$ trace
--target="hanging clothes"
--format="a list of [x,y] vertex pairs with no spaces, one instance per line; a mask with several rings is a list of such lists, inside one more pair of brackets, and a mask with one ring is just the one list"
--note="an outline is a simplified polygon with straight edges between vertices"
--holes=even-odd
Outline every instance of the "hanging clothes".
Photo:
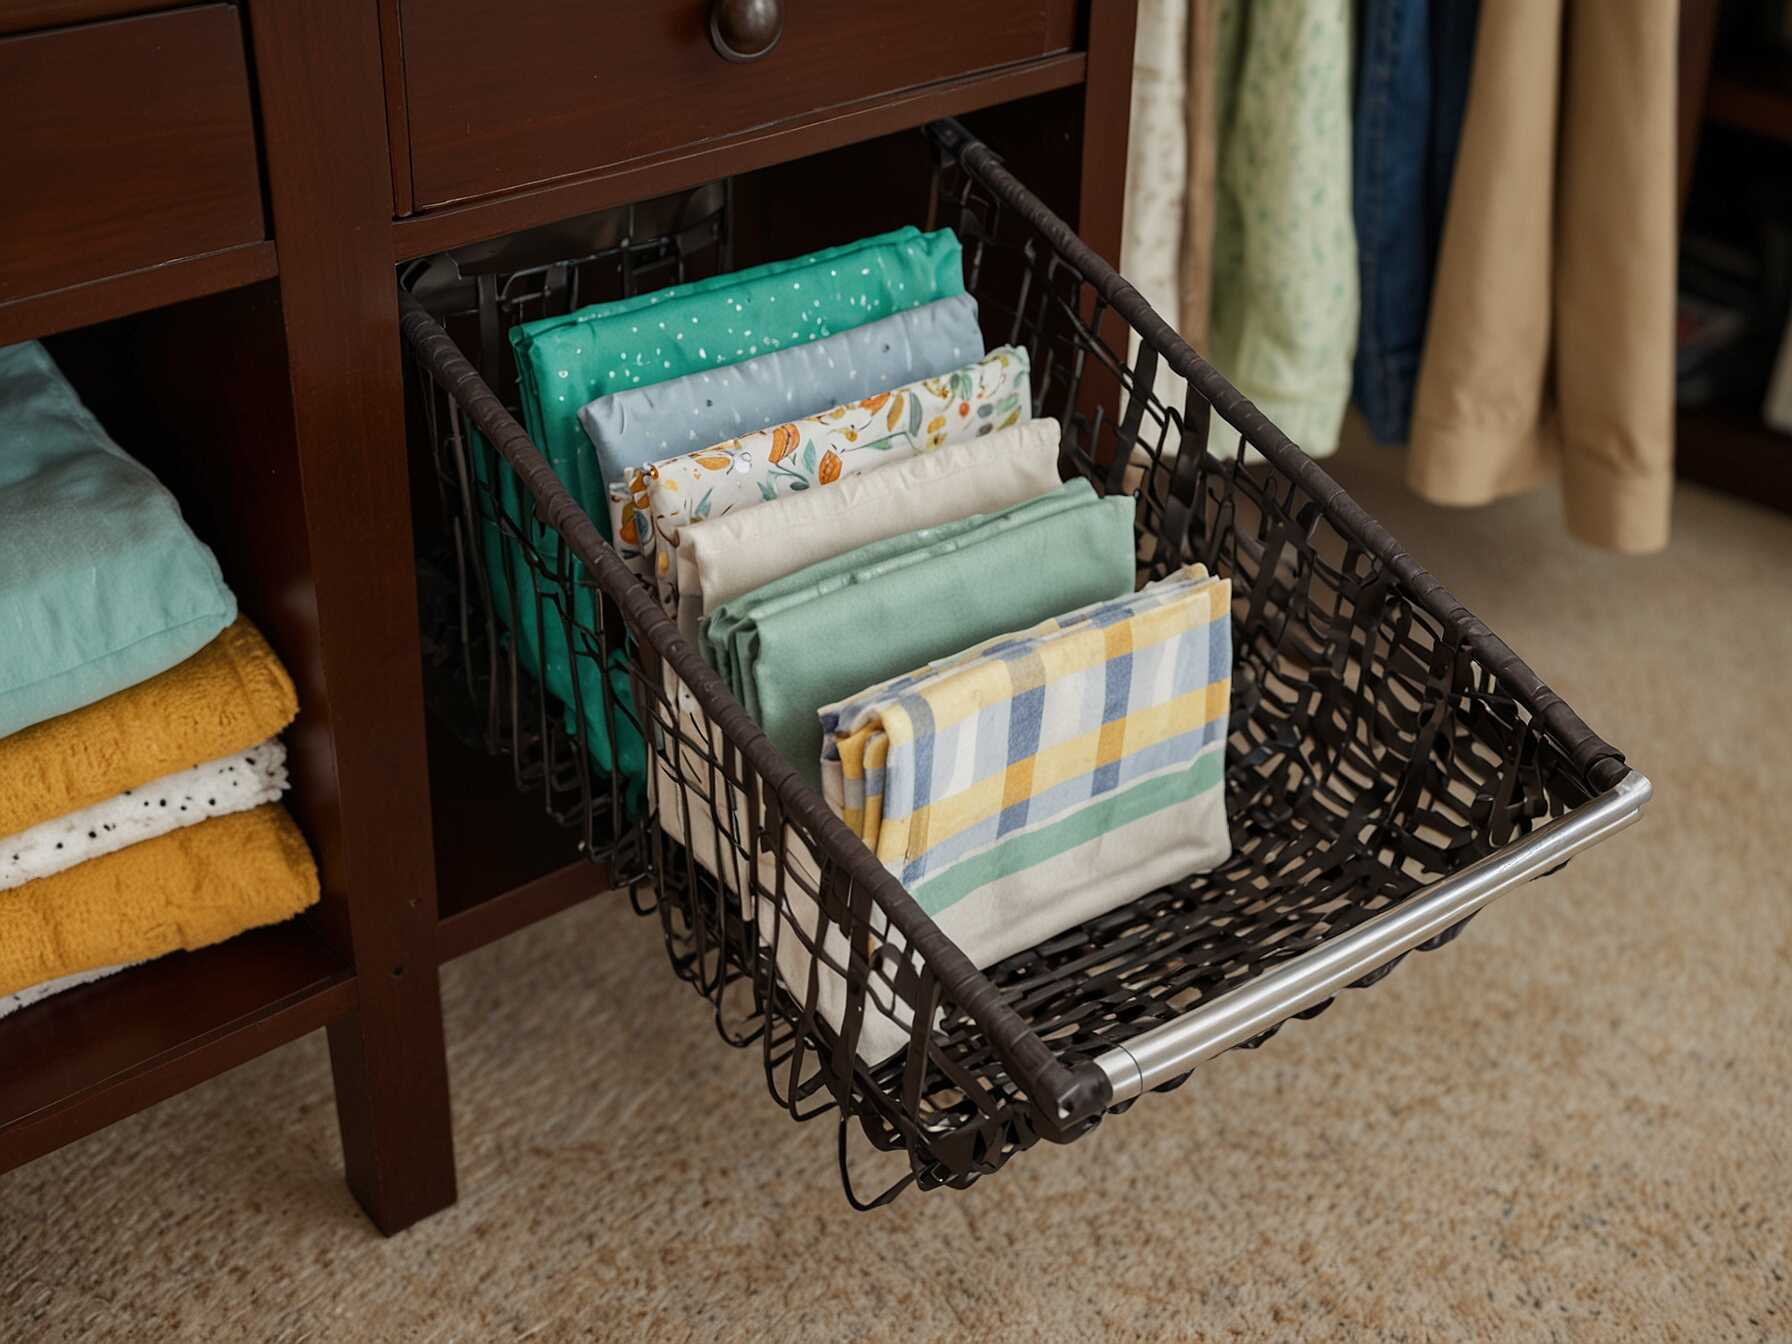
[[[1219,0],[1141,0],[1136,34],[1121,270],[1147,300],[1198,351],[1208,347],[1213,254],[1217,147],[1216,48]],[[1155,391],[1163,405],[1181,411],[1186,386],[1166,365],[1159,364]],[[1136,358],[1139,336],[1129,336],[1128,359]]]
[[[1189,200],[1188,106],[1192,90],[1187,59],[1191,0],[1140,0],[1136,31],[1121,260],[1122,273],[1165,320],[1178,323],[1184,280],[1184,229]],[[1160,362],[1154,390],[1161,404],[1180,411],[1185,397],[1184,381]],[[1129,331],[1128,360],[1136,360],[1141,337]],[[1196,336],[1183,325],[1181,334],[1199,349]]]
[[1189,9],[1186,27],[1187,82],[1185,143],[1186,179],[1180,260],[1179,329],[1197,350],[1206,350],[1209,345],[1218,139],[1218,109],[1216,93],[1218,22],[1221,0],[1186,0]]
[[1479,0],[1365,0],[1360,13],[1361,39],[1353,137],[1353,196],[1362,310],[1353,376],[1353,397],[1376,440],[1385,443],[1407,442],[1434,271],[1467,97]]
[[[1216,50],[1219,123],[1210,356],[1215,366],[1310,455],[1324,457],[1335,450],[1350,391],[1359,309],[1356,245],[1351,205],[1351,0],[1222,0]],[[1220,456],[1236,450],[1237,433],[1216,420],[1210,446]]]
[[1429,326],[1415,396],[1408,475],[1412,487],[1433,502],[1470,506],[1529,489],[1560,470],[1568,527],[1590,543],[1625,552],[1647,552],[1666,545],[1672,484],[1675,132],[1677,3],[1636,4],[1621,0],[1529,0],[1481,6],[1468,105],[1434,283]]

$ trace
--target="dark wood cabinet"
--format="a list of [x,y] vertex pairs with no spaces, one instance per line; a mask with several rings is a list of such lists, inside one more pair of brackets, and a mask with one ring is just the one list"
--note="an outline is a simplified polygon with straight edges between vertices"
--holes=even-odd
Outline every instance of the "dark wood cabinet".
[[0,304],[261,241],[266,236],[249,79],[239,12],[233,5],[214,4],[0,38],[0,79],[8,121],[0,152]]
[[0,9],[0,36],[18,33],[35,32],[78,23],[143,14],[185,7],[191,0],[11,0]]
[[478,0],[403,0],[401,7],[405,99],[414,200],[419,209],[519,188],[813,113],[1069,50],[1076,34],[1072,0],[1020,0],[973,6],[953,0],[863,0],[856,4],[785,3],[782,38],[764,56],[743,64],[725,61],[710,44],[707,0],[644,5],[573,0],[520,0],[497,6]]
[[[314,1030],[328,1029],[348,1181],[376,1225],[392,1233],[452,1201],[456,1191],[437,965],[604,889],[609,876],[514,788],[507,766],[460,747],[426,721],[395,263],[712,180],[771,169],[743,197],[737,256],[766,259],[887,227],[925,211],[925,147],[908,133],[936,116],[979,115],[1039,191],[1100,252],[1117,259],[1134,20],[1132,0],[1018,0],[1010,4],[786,0],[782,40],[762,61],[731,64],[711,49],[702,0],[265,0],[174,6],[150,0],[27,0],[0,13],[0,78],[10,122],[0,150],[0,343],[54,335],[74,378],[123,445],[163,476],[220,557],[244,609],[266,632],[300,687],[289,805],[318,855],[325,897],[306,920],[120,974],[0,1020],[0,1171]],[[878,189],[900,167],[902,194]]]

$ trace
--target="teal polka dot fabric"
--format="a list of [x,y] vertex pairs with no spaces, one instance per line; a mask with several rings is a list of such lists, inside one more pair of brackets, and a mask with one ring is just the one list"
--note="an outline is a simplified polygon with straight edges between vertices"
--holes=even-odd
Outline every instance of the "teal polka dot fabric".
[[592,447],[579,422],[578,409],[598,397],[728,365],[815,340],[965,291],[958,238],[946,229],[929,234],[909,227],[844,246],[666,289],[519,326],[511,331],[526,427],[559,476],[601,528],[607,528],[606,490]]

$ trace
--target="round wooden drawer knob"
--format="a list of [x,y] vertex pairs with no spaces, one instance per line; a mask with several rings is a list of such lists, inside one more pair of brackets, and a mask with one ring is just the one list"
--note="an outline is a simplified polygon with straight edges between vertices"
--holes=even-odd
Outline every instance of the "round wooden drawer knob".
[[730,62],[748,62],[760,59],[772,51],[782,36],[784,15],[781,0],[712,0],[709,15],[709,31],[712,44],[719,55]]

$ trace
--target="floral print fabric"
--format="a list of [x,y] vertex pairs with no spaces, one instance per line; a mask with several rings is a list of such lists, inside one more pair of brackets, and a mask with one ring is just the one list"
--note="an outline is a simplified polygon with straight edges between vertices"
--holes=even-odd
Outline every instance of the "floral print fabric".
[[1008,427],[1031,418],[1030,366],[1025,349],[1004,346],[963,367],[800,420],[784,423],[699,451],[628,471],[610,493],[612,532],[623,555],[643,577],[652,576],[665,611],[675,617],[678,608],[676,552],[681,528],[746,507],[833,483],[846,476]]

